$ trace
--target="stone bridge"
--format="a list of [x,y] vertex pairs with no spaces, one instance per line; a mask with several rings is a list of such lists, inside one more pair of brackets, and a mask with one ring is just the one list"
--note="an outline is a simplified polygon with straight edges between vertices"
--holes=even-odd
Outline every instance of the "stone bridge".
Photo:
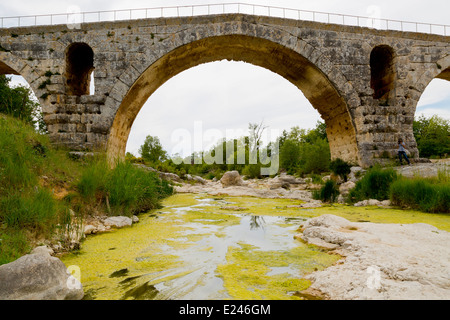
[[[382,158],[396,156],[396,140],[402,136],[414,158],[419,157],[412,126],[417,103],[429,82],[435,78],[450,80],[450,37],[419,33],[381,30],[359,27],[241,14],[220,14],[194,17],[158,18],[110,22],[83,23],[79,29],[69,29],[67,25],[38,26],[0,29],[0,74],[17,74],[23,76],[40,100],[52,143],[74,150],[106,150],[110,159],[124,157],[127,139],[134,120],[149,96],[170,78],[187,69],[204,63],[226,59],[247,62],[270,70],[284,77],[301,90],[326,123],[332,158],[341,158],[367,167]],[[95,82],[95,92],[89,92],[91,72]]]

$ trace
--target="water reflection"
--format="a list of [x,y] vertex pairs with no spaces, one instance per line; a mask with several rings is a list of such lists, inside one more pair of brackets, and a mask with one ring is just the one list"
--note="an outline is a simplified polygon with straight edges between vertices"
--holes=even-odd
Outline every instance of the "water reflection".
[[265,222],[264,217],[260,216],[251,216],[250,219],[250,230],[259,229],[261,228],[263,231],[264,229]]
[[[174,233],[169,234],[161,240],[135,239],[124,238],[130,245],[123,254],[117,251],[123,250],[119,245],[108,249],[119,259],[131,253],[130,265],[122,265],[104,276],[115,283],[115,288],[105,287],[104,279],[101,275],[86,287],[87,299],[101,298],[106,290],[114,291],[120,299],[224,299],[233,298],[224,287],[224,280],[218,272],[218,266],[227,265],[230,250],[256,251],[256,257],[262,252],[286,252],[300,245],[293,238],[293,234],[303,219],[266,215],[253,215],[250,209],[246,211],[220,210],[222,206],[236,203],[217,198],[215,199],[196,199],[198,204],[168,207],[150,214],[134,226],[136,234],[150,234],[155,226],[164,225],[168,222],[176,226]],[[268,276],[278,278],[287,273],[294,278],[301,277],[301,272],[297,266],[272,264],[268,263]],[[163,257],[177,257],[178,262],[163,270],[152,267],[160,265],[158,251]],[[115,265],[115,260],[105,255],[105,261],[100,263]],[[130,228],[116,233],[127,232]],[[147,246],[140,246],[147,241]],[[102,260],[97,255],[95,259]],[[268,211],[273,209],[268,207]]]

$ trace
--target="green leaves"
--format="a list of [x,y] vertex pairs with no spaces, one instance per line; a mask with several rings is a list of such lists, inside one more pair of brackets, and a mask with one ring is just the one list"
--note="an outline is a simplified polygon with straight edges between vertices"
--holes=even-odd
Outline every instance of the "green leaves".
[[167,159],[167,153],[163,148],[158,137],[154,136],[148,135],[145,140],[143,145],[140,147],[139,152],[144,160],[151,163],[156,163]]
[[414,136],[415,136],[419,151],[421,157],[442,157],[450,153],[450,120],[442,118],[437,115],[427,118],[423,115],[413,122],[413,126]]

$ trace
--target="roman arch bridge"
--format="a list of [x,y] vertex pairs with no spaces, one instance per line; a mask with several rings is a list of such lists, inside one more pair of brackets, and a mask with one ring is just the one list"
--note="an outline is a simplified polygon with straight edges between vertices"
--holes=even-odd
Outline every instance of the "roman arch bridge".
[[[403,137],[414,157],[419,157],[412,126],[417,103],[430,81],[435,78],[450,80],[450,36],[408,31],[383,30],[365,27],[243,13],[225,13],[175,17],[145,18],[125,20],[82,23],[77,27],[65,24],[24,27],[0,28],[0,74],[18,74],[23,76],[40,100],[52,143],[76,150],[105,149],[111,159],[124,156],[128,136],[135,117],[149,96],[170,78],[187,69],[204,63],[226,59],[247,62],[270,70],[284,77],[301,90],[326,123],[332,157],[356,162],[365,167],[387,155],[395,155],[397,138]],[[90,76],[94,71],[95,92],[89,92]],[[448,34],[449,27],[444,25],[444,34]]]

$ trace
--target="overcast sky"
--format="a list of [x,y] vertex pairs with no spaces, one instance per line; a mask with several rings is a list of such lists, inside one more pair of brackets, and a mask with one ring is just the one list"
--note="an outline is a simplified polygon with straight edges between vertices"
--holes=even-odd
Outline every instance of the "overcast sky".
[[[248,123],[262,122],[268,126],[268,139],[276,139],[276,134],[297,125],[303,128],[313,128],[320,116],[298,89],[285,79],[265,69],[241,62],[227,62],[223,61],[201,65],[185,71],[169,80],[150,97],[135,120],[126,149],[136,155],[147,134],[158,136],[169,154],[173,154],[179,142],[173,140],[173,134],[184,130],[193,134],[200,126],[205,137],[210,133],[220,133],[224,136],[233,131],[237,134],[247,131]],[[15,1],[1,1],[0,6],[0,16],[33,15],[52,13],[66,13],[71,6],[77,6],[83,11],[110,10],[180,5],[226,3],[239,2],[362,16],[369,16],[392,19],[450,25],[450,0],[409,0],[405,1],[379,0],[375,1],[323,0],[306,1],[298,0],[261,0],[257,1],[245,0],[238,1],[216,0],[211,1],[191,0],[187,1],[175,0],[126,1],[112,0],[90,0],[76,1],[54,0],[49,1],[19,0]],[[432,81],[423,95],[417,108],[416,115],[424,114],[429,117],[435,113],[450,120],[450,82],[437,79]],[[204,140],[202,147],[207,147],[211,142]],[[15,82],[21,80],[14,77]]]

